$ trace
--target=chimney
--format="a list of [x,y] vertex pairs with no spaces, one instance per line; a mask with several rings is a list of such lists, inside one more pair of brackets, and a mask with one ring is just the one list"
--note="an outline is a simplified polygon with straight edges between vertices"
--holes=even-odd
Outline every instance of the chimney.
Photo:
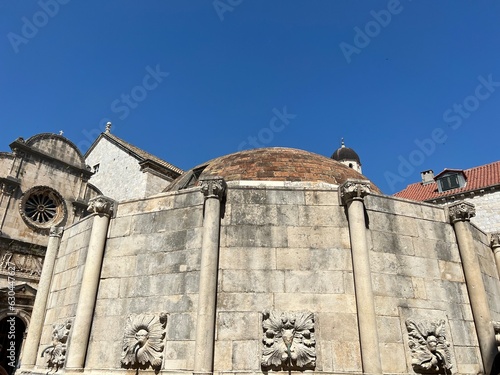
[[425,185],[429,184],[434,182],[434,174],[433,170],[428,170],[421,172],[422,184]]

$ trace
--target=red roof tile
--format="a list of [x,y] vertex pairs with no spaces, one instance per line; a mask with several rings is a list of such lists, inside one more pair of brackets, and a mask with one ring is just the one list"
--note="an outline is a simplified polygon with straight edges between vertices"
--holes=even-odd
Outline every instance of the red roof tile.
[[497,185],[500,185],[500,161],[468,169],[463,171],[466,179],[466,184],[464,187],[450,190],[443,192],[439,192],[436,181],[425,185],[420,182],[408,185],[405,189],[393,195],[400,198],[421,201],[431,201],[437,199],[464,193],[482,189]]

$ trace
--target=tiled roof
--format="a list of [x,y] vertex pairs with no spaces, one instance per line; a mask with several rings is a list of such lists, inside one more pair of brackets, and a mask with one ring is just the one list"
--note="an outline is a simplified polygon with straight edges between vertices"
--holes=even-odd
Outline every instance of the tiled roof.
[[104,137],[126,149],[132,153],[136,155],[143,160],[140,161],[150,160],[160,165],[161,166],[179,174],[179,175],[185,172],[181,169],[145,151],[123,140],[108,132],[100,134]]
[[439,192],[436,181],[425,185],[420,182],[408,185],[405,189],[393,195],[395,196],[406,199],[421,201],[431,201],[437,199],[456,195],[488,188],[493,186],[500,185],[500,161],[468,169],[463,171],[466,179],[466,184],[464,187],[450,190],[443,192]]

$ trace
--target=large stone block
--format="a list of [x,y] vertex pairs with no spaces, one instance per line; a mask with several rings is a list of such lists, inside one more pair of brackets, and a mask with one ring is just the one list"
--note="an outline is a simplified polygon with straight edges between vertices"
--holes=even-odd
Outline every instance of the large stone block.
[[402,235],[386,232],[372,230],[368,232],[370,240],[368,241],[369,245],[371,242],[371,250],[378,252],[391,253],[395,254],[410,255],[410,256],[415,254],[413,243],[413,238],[409,236]]
[[242,248],[236,247],[230,248],[220,248],[219,269],[276,269],[276,248],[258,247],[246,247]]
[[470,346],[468,347],[478,346],[477,336],[474,324],[473,322],[460,320],[449,320],[450,329],[454,345],[461,346]]
[[222,270],[222,292],[264,293],[267,292],[275,293],[284,292],[284,272],[275,270]]
[[413,285],[411,278],[398,275],[381,274],[377,274],[373,273],[372,276],[373,291],[375,295],[386,296],[391,296],[399,298],[414,298],[414,294]]
[[136,256],[123,256],[121,257],[104,257],[102,267],[101,278],[124,277],[136,275]]
[[362,371],[360,347],[358,342],[342,342],[334,341],[332,343],[332,347],[333,367],[335,372],[360,372]]
[[348,225],[346,214],[343,207],[337,206],[315,206],[308,205],[304,206],[299,206],[295,208],[296,211],[298,207],[298,226],[317,226],[340,227],[347,227]]
[[217,315],[217,340],[231,340],[235,341],[242,340],[253,340],[260,341],[261,337],[260,324],[260,313],[256,312],[219,312]]
[[179,341],[184,340],[195,340],[196,320],[196,313],[170,313],[168,317],[167,330],[167,335],[166,339],[169,340]]
[[225,227],[226,230],[225,237],[226,235],[225,244],[220,244],[227,247],[287,247],[288,243],[287,236],[287,228],[267,225],[263,226],[244,225],[234,226],[233,225]]
[[322,312],[315,314],[316,324],[316,336],[319,341],[354,342],[359,341],[358,322],[356,314],[350,313],[334,313]]
[[[409,373],[407,365],[403,359],[405,356],[405,352],[404,345],[399,343],[385,343],[380,345],[380,354],[381,358],[382,370],[385,373],[389,373],[393,374],[398,373]],[[395,358],[401,359],[396,361]]]
[[309,271],[294,271],[290,270],[285,272],[284,283],[285,281],[285,293],[299,293],[328,294],[333,294],[344,293],[345,290],[344,285],[343,271],[317,271],[313,272]]
[[398,317],[378,316],[377,319],[377,329],[379,341],[381,343],[403,343],[403,337],[401,329],[400,320]]
[[217,340],[215,343],[214,356],[214,370],[217,372],[222,371],[226,372],[232,370],[232,361],[233,357],[232,352],[233,342],[228,340],[228,341]]
[[305,204],[308,205],[318,206],[322,205],[333,206],[339,206],[338,189],[333,189],[330,191],[304,191],[305,197]]
[[296,206],[288,205],[251,205],[247,204],[237,205],[233,204],[231,207],[231,219],[230,221],[232,225],[273,225],[296,226],[299,220],[299,216]]
[[249,340],[245,341],[233,341],[232,353],[233,361],[233,370],[244,370],[251,371],[260,372],[260,357],[261,351],[260,344],[258,340]]
[[386,253],[381,253],[373,252],[370,257],[372,272],[408,276],[423,277],[436,279],[440,277],[441,274],[439,269],[437,259],[431,259]]
[[372,230],[399,234],[414,237],[418,237],[418,230],[416,225],[416,221],[419,221],[409,217],[384,213],[373,211],[367,211],[369,227]]
[[348,228],[322,227],[287,227],[288,243],[290,248],[339,248],[350,249],[350,241]]
[[273,304],[273,294],[269,293],[227,293],[223,292],[218,294],[217,303],[217,311],[259,311],[272,308]]
[[275,204],[298,205],[305,205],[305,196],[303,190],[274,190],[268,189],[267,191],[266,189],[267,204]]
[[459,282],[465,282],[465,280],[462,266],[460,263],[444,261],[443,259],[438,261],[440,271],[441,273],[441,277],[443,280]]
[[322,271],[347,270],[352,270],[351,250],[343,248],[327,248],[323,249],[305,248],[278,248],[276,251],[276,256],[277,268],[280,269]]
[[194,361],[195,345],[194,341],[175,341],[167,340],[165,349],[164,368],[168,370],[192,370],[194,365]]
[[283,293],[275,293],[274,297],[275,309],[285,311],[307,311],[316,312],[351,313],[356,313],[356,304],[354,295],[340,294],[321,294]]

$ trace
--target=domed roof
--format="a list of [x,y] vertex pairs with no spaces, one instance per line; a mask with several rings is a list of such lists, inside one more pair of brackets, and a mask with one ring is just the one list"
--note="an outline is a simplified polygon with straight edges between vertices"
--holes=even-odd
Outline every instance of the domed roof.
[[[172,182],[165,191],[174,191],[195,185],[198,180],[208,177],[221,176],[227,181],[251,180],[256,181],[288,181],[321,182],[339,185],[343,183],[348,179],[368,179],[353,169],[327,157],[298,149],[276,147],[274,148],[262,148],[242,151],[217,158],[202,164],[188,171]],[[373,191],[380,192],[378,188],[372,184]]]
[[345,146],[344,142],[342,139],[342,143],[340,148],[339,148],[332,154],[331,159],[338,161],[343,161],[347,160],[352,161],[350,160],[355,161],[359,164],[361,164],[360,159],[358,155],[353,149],[346,147]]

